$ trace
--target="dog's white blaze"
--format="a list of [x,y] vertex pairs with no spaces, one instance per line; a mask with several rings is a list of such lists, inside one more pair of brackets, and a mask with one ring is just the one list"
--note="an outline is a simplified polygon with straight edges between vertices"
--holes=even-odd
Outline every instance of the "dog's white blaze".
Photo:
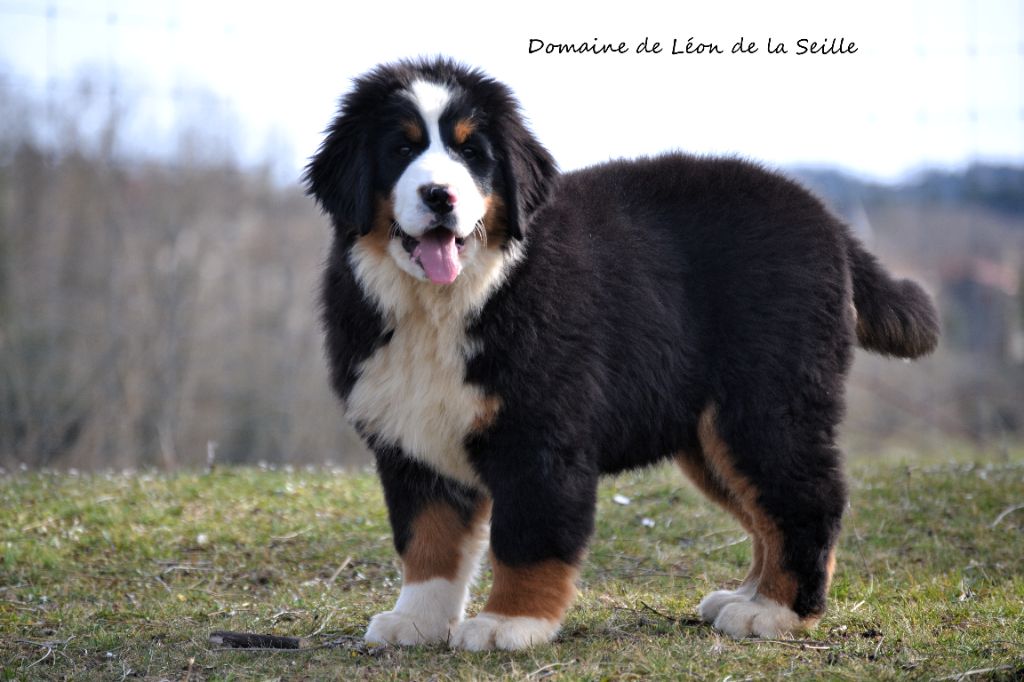
[[418,238],[430,227],[436,218],[423,202],[419,189],[427,185],[447,185],[458,199],[452,212],[456,220],[453,231],[460,237],[467,237],[486,212],[485,198],[465,165],[454,158],[444,143],[440,131],[440,119],[452,94],[442,85],[418,80],[410,87],[409,96],[416,105],[425,123],[428,147],[409,164],[394,187],[392,197],[396,220],[406,233]]
[[398,445],[406,455],[420,460],[438,472],[475,488],[481,486],[463,444],[476,418],[485,413],[484,392],[478,387],[465,383],[465,362],[480,350],[477,344],[466,335],[466,326],[505,277],[522,250],[484,248],[477,239],[471,239],[463,252],[464,270],[455,282],[445,287],[422,283],[399,266],[403,261],[356,243],[351,252],[350,262],[361,286],[381,313],[388,328],[393,331],[392,339],[361,364],[356,382],[346,401],[347,418],[387,442]]
[[447,641],[450,633],[462,620],[470,595],[470,588],[477,576],[482,555],[487,545],[489,525],[485,523],[472,530],[463,543],[460,552],[459,568],[454,579],[435,578],[427,581],[403,584],[399,597],[392,611],[380,613],[372,618],[365,636],[366,641],[408,645]]
[[409,88],[410,96],[416,104],[428,126],[428,132],[432,140],[438,138],[439,120],[444,110],[451,98],[451,93],[445,85],[417,79]]

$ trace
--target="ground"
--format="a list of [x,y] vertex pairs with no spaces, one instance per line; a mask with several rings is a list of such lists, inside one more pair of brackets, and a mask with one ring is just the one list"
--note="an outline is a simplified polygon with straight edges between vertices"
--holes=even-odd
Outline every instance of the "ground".
[[[728,516],[703,500],[672,468],[659,468],[607,480],[601,487],[598,529],[582,575],[580,594],[557,641],[524,653],[466,653],[435,647],[403,649],[365,646],[360,637],[371,615],[391,607],[400,580],[381,495],[372,473],[217,468],[213,473],[80,475],[19,473],[0,476],[0,679],[442,679],[522,678],[541,679],[987,679],[1024,679],[1024,456],[1020,452],[951,463],[852,463],[851,504],[841,542],[829,612],[817,629],[803,640],[729,640],[696,621],[696,606],[703,594],[741,579],[749,558],[749,543]],[[214,629],[303,636],[314,649],[296,652],[222,651],[207,641]],[[479,609],[490,578],[485,570],[470,610]]]

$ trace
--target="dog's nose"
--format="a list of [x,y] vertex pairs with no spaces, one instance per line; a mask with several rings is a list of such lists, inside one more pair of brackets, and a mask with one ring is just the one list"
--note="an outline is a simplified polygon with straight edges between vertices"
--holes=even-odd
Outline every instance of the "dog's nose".
[[456,196],[450,188],[446,185],[433,184],[421,186],[419,190],[422,199],[428,208],[438,214],[446,214],[451,212],[457,200]]

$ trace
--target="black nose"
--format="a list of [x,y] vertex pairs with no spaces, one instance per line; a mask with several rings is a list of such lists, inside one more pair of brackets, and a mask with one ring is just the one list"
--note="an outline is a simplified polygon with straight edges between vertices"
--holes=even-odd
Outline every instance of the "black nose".
[[455,203],[455,198],[446,185],[424,185],[419,189],[422,199],[428,208],[438,214],[447,214],[451,212]]

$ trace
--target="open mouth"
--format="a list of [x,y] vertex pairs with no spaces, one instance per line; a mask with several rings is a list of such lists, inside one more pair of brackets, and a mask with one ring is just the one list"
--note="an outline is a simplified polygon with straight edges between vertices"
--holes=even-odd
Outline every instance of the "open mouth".
[[456,236],[454,232],[445,227],[440,226],[432,228],[417,238],[406,233],[395,223],[394,228],[396,236],[400,236],[402,246],[412,260],[420,266],[431,281],[436,284],[451,284],[461,272],[462,266],[459,256],[465,246],[465,238]]
[[[416,248],[420,243],[423,237],[419,238],[414,237],[397,228],[397,232],[401,239],[403,249],[411,256]],[[460,253],[465,245],[465,238],[459,237],[455,237],[455,244]],[[442,227],[432,228],[431,232],[441,230],[451,232],[446,228]]]

